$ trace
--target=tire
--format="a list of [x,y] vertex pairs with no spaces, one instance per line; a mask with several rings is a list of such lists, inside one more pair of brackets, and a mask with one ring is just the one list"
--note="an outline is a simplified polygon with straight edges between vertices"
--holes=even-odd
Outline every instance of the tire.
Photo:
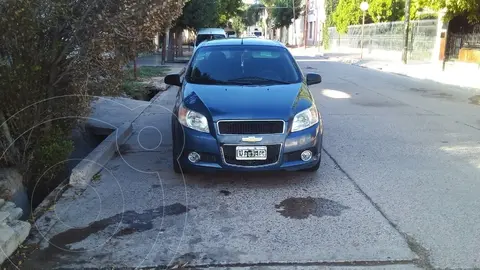
[[178,144],[176,141],[177,136],[176,133],[176,128],[172,120],[172,126],[171,124],[172,132],[172,158],[173,168],[174,172],[178,174],[182,173],[180,165],[178,159],[180,152],[179,154]]
[[172,151],[173,153],[172,157],[173,169],[175,173],[179,174],[181,173],[181,169],[179,163],[177,159],[178,155],[176,155],[175,151]]

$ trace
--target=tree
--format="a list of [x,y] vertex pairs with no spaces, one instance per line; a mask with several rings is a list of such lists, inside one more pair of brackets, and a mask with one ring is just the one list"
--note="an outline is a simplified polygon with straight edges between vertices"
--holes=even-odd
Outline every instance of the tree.
[[480,22],[480,0],[417,0],[420,6],[427,7],[431,8],[438,11],[438,10],[446,8],[447,11],[445,17],[446,22],[459,15],[465,15],[472,24]]
[[175,26],[180,29],[192,29],[196,31],[200,28],[212,27],[216,27],[218,22],[218,0],[189,0],[183,8],[181,16],[177,20]]
[[399,21],[404,15],[405,0],[373,0],[369,2],[369,7],[367,13],[374,23],[383,22]]
[[323,23],[322,38],[323,46],[325,49],[329,49],[330,45],[330,40],[329,27],[333,27],[334,25],[333,14],[335,9],[336,9],[339,0],[326,0],[325,5],[326,20],[324,24]]
[[217,19],[218,25],[225,26],[229,20],[243,13],[242,8],[243,4],[242,0],[217,0],[218,2],[217,7],[218,17]]
[[335,24],[336,28],[339,33],[346,33],[348,30],[348,25],[359,24],[362,17],[362,11],[359,7],[362,0],[340,0],[333,14],[333,20]]
[[189,29],[198,30],[199,28],[216,27],[226,27],[229,20],[234,18],[243,12],[241,8],[243,4],[241,0],[189,0],[185,5],[183,9],[182,14],[177,20],[174,26],[179,29]]
[[246,26],[244,22],[244,13],[242,13],[232,18],[232,23],[231,27],[239,36],[246,28]]
[[301,0],[275,0],[274,6],[279,7],[284,7],[282,8],[276,8],[272,10],[272,15],[273,23],[275,28],[287,27],[292,24],[293,16],[293,5],[295,5],[295,18],[298,18],[301,13],[303,9],[302,2]]
[[263,9],[266,7],[262,4],[253,4],[248,7],[245,13],[244,20],[245,25],[250,26],[255,25],[260,19],[261,12],[263,12]]
[[2,0],[0,6],[0,167],[16,167],[23,175],[28,190],[32,191],[39,181],[37,188],[42,188],[62,170],[65,161],[74,147],[70,139],[72,128],[88,114],[92,95],[114,95],[119,93],[119,88],[125,64],[134,59],[137,50],[153,45],[153,38],[157,32],[161,32],[179,15],[183,6],[183,0],[120,0],[116,1],[102,0]]

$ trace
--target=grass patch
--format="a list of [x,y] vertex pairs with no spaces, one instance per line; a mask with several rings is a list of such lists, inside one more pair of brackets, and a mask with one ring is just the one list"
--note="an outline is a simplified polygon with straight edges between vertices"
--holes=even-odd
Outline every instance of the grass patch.
[[171,70],[166,67],[160,67],[144,66],[137,68],[137,80],[134,79],[134,73],[132,68],[125,70],[124,75],[124,79],[122,85],[122,90],[129,96],[134,99],[141,100],[148,100],[149,98],[151,89],[149,89],[145,83],[149,78],[156,77],[163,77]]
[[[170,69],[166,67],[148,66],[144,66],[137,68],[137,75],[138,79],[142,79],[154,77],[158,77],[165,76],[170,70]],[[134,80],[134,75],[133,68],[132,68],[125,70],[125,78],[128,80]]]

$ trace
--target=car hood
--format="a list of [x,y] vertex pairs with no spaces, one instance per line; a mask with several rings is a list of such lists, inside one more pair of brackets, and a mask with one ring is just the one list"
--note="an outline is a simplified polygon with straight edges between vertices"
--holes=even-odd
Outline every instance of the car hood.
[[183,103],[189,108],[205,115],[215,121],[225,119],[281,119],[288,122],[296,113],[311,106],[313,102],[313,99],[305,84],[301,83],[296,84],[263,86],[213,85],[185,84]]

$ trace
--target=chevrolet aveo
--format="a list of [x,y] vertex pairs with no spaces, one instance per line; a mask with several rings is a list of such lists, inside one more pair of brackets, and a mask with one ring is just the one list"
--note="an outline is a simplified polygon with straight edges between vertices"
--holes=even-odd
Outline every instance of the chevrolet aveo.
[[178,173],[196,170],[220,170],[243,171],[276,170],[297,170],[316,171],[320,167],[323,130],[322,119],[307,85],[321,83],[321,76],[313,73],[303,75],[292,55],[284,45],[275,41],[256,39],[225,39],[203,42],[197,49],[188,64],[184,78],[174,74],[165,77],[165,84],[180,86],[173,111],[172,119],[173,157],[174,171]]

